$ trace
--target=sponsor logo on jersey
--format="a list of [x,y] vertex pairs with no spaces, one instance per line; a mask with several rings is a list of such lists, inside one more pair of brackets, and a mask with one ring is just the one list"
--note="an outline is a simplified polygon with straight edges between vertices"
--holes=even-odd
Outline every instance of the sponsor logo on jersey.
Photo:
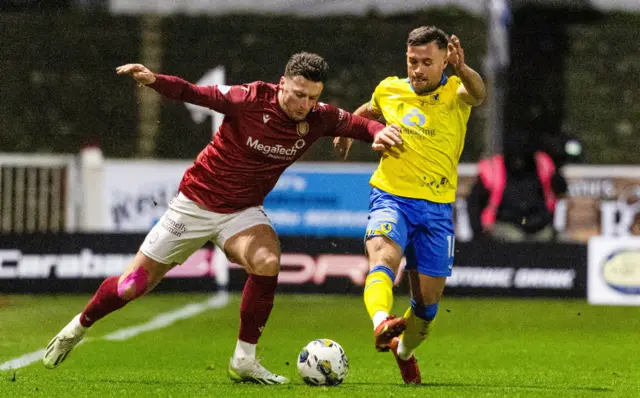
[[426,117],[419,109],[414,108],[408,113],[406,113],[402,119],[402,123],[406,126],[411,127],[424,125],[426,121]]
[[306,146],[306,141],[303,139],[299,139],[290,147],[286,147],[280,144],[268,145],[262,143],[257,139],[253,139],[250,135],[247,140],[246,145],[255,150],[256,150],[272,159],[283,160],[290,160],[294,159],[298,151]]

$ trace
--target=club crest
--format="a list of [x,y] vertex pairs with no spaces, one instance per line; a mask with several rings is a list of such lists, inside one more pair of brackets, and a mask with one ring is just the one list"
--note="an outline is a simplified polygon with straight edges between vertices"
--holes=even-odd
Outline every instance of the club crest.
[[304,121],[300,121],[297,125],[297,131],[298,135],[302,137],[306,135],[309,131],[309,126],[308,122]]

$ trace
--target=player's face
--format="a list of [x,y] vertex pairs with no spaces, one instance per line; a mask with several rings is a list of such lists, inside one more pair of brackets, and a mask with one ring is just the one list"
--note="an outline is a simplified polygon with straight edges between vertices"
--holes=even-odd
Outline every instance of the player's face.
[[300,121],[305,119],[307,115],[313,108],[316,104],[323,89],[323,83],[319,82],[314,82],[301,76],[295,76],[293,77],[282,77],[280,81],[279,103],[284,112],[292,119],[296,121]]
[[439,49],[434,40],[426,45],[418,46],[411,46],[407,47],[407,60],[408,76],[415,92],[421,94],[435,89],[439,85],[443,72],[447,65],[447,49]]

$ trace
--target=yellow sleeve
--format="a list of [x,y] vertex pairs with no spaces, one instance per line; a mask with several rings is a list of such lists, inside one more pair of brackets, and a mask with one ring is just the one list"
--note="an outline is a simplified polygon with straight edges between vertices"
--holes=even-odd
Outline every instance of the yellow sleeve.
[[456,76],[455,77],[456,86],[455,84],[456,97],[456,101],[458,105],[458,107],[463,109],[468,108],[469,110],[473,106],[469,104],[462,99],[458,91],[460,87],[460,86],[464,86],[461,80]]

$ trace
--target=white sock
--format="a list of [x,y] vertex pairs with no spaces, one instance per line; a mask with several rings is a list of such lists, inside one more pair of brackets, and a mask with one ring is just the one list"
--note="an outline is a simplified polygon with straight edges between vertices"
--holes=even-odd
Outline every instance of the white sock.
[[78,315],[74,317],[72,321],[73,327],[73,331],[74,335],[84,335],[84,334],[88,329],[89,328],[83,326],[80,322],[80,318],[81,314],[78,314]]
[[256,349],[257,345],[246,342],[237,339],[237,342],[233,357],[234,362],[236,363],[240,360],[248,358],[250,359],[254,359],[256,355]]
[[88,329],[79,323],[74,327],[74,335],[84,335]]
[[403,339],[400,339],[397,352],[398,356],[401,359],[406,361],[407,360],[413,355],[413,352],[406,347],[403,342]]
[[387,312],[383,311],[377,311],[372,318],[374,330],[378,327],[378,325],[384,321],[387,317],[389,315]]

